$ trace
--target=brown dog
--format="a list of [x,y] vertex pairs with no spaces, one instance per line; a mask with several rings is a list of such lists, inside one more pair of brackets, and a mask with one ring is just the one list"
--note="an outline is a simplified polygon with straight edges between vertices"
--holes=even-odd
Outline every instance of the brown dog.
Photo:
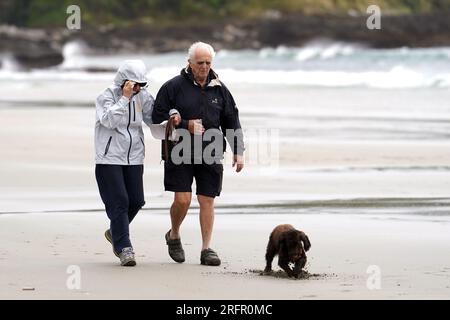
[[[287,273],[289,277],[298,277],[302,268],[305,266],[307,258],[305,252],[309,250],[311,246],[311,244],[308,238],[304,232],[297,230],[290,224],[285,224],[276,226],[270,235],[265,258],[266,258],[266,266],[264,272],[271,272],[272,270],[271,266],[274,257],[278,254],[278,265]],[[294,267],[292,270],[289,266],[290,262],[294,263]]]

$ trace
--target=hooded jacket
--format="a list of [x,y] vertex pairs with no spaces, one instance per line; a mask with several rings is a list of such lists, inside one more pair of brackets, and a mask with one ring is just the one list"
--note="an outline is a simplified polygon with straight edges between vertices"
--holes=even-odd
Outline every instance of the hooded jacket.
[[[152,114],[153,123],[160,123],[169,118],[169,114],[172,109],[176,109],[180,114],[182,119],[178,128],[188,129],[188,120],[197,119],[201,119],[205,130],[212,129],[221,129],[222,135],[228,129],[237,130],[233,143],[233,153],[242,155],[244,151],[244,144],[239,117],[238,110],[235,102],[231,94],[224,84],[220,81],[216,73],[211,68],[208,78],[207,83],[204,88],[200,87],[195,81],[189,67],[181,70],[180,74],[167,82],[161,87],[157,95],[154,108]],[[210,143],[203,142],[203,150]],[[219,158],[223,157],[223,154],[215,156]],[[223,144],[224,150],[226,146],[227,145]]]
[[152,124],[151,118],[154,100],[151,94],[143,87],[139,93],[135,94],[129,99],[122,95],[122,89],[121,87],[126,80],[130,80],[139,83],[147,83],[146,73],[146,68],[143,62],[139,60],[126,60],[119,68],[114,80],[113,85],[104,90],[96,99],[95,147],[95,163],[100,164],[129,165],[143,165],[145,153],[144,136],[142,128],[142,120],[148,125]]

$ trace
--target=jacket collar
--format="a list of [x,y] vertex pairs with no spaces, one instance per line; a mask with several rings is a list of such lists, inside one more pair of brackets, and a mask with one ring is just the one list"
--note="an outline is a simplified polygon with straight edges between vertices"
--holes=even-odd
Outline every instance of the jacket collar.
[[[206,87],[209,87],[222,86],[217,74],[211,68],[206,82]],[[199,86],[199,85],[195,80],[191,71],[191,69],[188,65],[187,67],[181,70],[181,75],[193,82],[194,85]]]

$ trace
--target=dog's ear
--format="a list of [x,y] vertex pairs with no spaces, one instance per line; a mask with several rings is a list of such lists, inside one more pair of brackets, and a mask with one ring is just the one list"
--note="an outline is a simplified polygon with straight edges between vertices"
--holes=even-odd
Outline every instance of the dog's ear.
[[307,236],[304,232],[300,231],[298,231],[300,238],[303,243],[305,251],[308,251],[310,249],[311,245],[311,244],[308,237]]

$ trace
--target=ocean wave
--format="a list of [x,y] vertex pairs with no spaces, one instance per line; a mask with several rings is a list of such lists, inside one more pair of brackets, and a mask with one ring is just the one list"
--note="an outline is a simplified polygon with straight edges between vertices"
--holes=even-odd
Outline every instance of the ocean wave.
[[[284,85],[334,87],[361,87],[385,89],[412,88],[450,88],[450,48],[421,48],[371,49],[358,44],[318,40],[300,48],[282,46],[257,50],[220,50],[217,55],[214,66],[221,78],[226,83],[265,85]],[[186,52],[175,52],[160,54],[135,54],[97,55],[81,41],[75,41],[66,44],[63,50],[64,62],[60,65],[52,68],[26,71],[9,55],[0,56],[1,61],[0,80],[37,81],[41,80],[84,81],[110,81],[122,61],[128,59],[142,59],[149,68],[149,77],[153,82],[162,83],[175,76],[186,63]]]
[[[450,88],[450,73],[428,74],[413,70],[400,65],[386,71],[348,72],[344,71],[326,71],[294,70],[290,71],[280,70],[250,70],[218,69],[217,71],[220,77],[225,83],[234,84],[279,85],[288,85],[322,87],[362,87],[384,89],[415,88]],[[111,80],[116,72],[91,72],[80,70],[66,70],[54,69],[48,70],[16,71],[7,68],[0,70],[0,81],[12,80],[17,81],[83,81],[102,82]],[[179,73],[180,67],[152,68],[148,74],[150,81],[158,83],[163,83]]]
[[223,50],[219,51],[217,57],[221,59],[233,60],[238,59],[243,57],[254,60],[262,60],[281,59],[285,61],[289,60],[294,61],[304,61],[316,59],[324,60],[338,57],[351,55],[365,49],[362,45],[355,43],[333,42],[324,40],[311,42],[301,48],[281,46],[274,48],[269,47],[258,50]]
[[[256,70],[333,70],[356,71],[379,70],[387,70],[401,63],[410,68],[414,68],[418,66],[425,66],[430,71],[442,69],[442,65],[449,70],[450,54],[450,47],[424,48],[411,48],[379,49],[369,48],[357,43],[334,42],[323,40],[317,40],[299,48],[282,46],[275,48],[265,48],[258,50],[219,50],[215,60],[215,67],[223,69]],[[148,54],[142,53],[136,54],[100,55],[94,54],[92,49],[82,42],[74,41],[66,44],[63,49],[64,62],[58,68],[65,69],[94,67],[116,69],[124,59],[142,59],[151,68],[157,68],[175,66],[181,67],[186,64],[186,52],[174,52],[158,54]]]
[[77,81],[84,82],[86,81],[99,82],[97,81],[106,82],[104,81],[111,82],[113,78],[115,73],[107,72],[103,72],[93,73],[85,71],[63,71],[55,69],[50,70],[42,70],[22,71],[0,70],[0,81],[19,81],[24,82],[47,81]]
[[369,48],[361,44],[356,43],[334,42],[323,40],[318,40],[309,43],[304,46],[299,48],[293,47],[280,46],[276,48],[265,48],[258,50],[223,50],[219,51],[217,57],[227,61],[236,61],[243,58],[246,62],[256,62],[260,63],[267,60],[280,61],[287,64],[294,63],[301,65],[314,62],[329,63],[345,60],[357,65],[366,62],[372,63],[377,62],[383,62],[387,63],[391,62],[395,64],[399,61],[421,62],[419,61],[435,62],[439,61],[446,62],[450,59],[450,47],[410,48],[406,47],[387,49],[381,49]]
[[356,53],[362,50],[362,46],[357,44],[334,42],[315,41],[308,44],[301,48],[290,48],[282,46],[274,49],[269,48],[263,49],[259,52],[259,57],[265,59],[274,57],[283,58],[287,58],[296,61],[306,61],[316,59],[324,60],[331,59],[342,56],[348,56]]
[[[280,70],[250,70],[218,69],[219,77],[226,83],[237,83],[271,85],[291,85],[308,86],[331,87],[362,87],[386,89],[411,88],[445,88],[450,87],[450,73],[445,73],[428,75],[399,65],[394,67],[391,70],[385,71],[349,72],[343,71],[326,71],[294,70],[290,71]],[[176,68],[155,68],[149,74],[150,79],[154,81],[165,81],[180,71]]]
[[5,53],[7,54],[4,54],[0,55],[0,72],[11,72],[18,71],[22,69],[20,65],[14,57],[10,54]]

